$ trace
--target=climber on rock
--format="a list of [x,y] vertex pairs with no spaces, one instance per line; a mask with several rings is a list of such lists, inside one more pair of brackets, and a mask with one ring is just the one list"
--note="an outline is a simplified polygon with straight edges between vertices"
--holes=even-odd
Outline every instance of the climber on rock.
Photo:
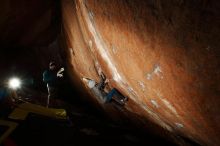
[[124,105],[125,103],[128,99],[129,98],[124,96],[115,88],[113,88],[110,92],[106,92],[105,89],[106,84],[107,86],[108,81],[104,75],[104,73],[101,77],[101,81],[98,83],[96,83],[96,81],[92,79],[87,78],[83,78],[83,81],[96,97],[98,97],[98,100],[103,103],[108,103],[112,101],[113,100],[120,104],[120,105]]

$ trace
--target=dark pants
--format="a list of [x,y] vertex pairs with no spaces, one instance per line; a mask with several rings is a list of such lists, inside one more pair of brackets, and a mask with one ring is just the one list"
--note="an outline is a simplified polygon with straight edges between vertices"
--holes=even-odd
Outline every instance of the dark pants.
[[114,88],[107,94],[106,98],[107,98],[106,102],[110,102],[113,96],[117,96],[117,98],[121,98],[119,100],[124,98],[124,96],[115,88]]
[[47,107],[49,107],[51,97],[52,98],[56,98],[58,96],[57,93],[57,88],[55,87],[53,87],[47,84],[48,94],[47,103]]

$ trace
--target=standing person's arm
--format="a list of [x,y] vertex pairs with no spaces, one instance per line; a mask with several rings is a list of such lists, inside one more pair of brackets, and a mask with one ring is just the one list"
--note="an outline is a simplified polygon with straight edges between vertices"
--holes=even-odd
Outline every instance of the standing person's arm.
[[64,68],[62,67],[57,73],[57,77],[63,77]]

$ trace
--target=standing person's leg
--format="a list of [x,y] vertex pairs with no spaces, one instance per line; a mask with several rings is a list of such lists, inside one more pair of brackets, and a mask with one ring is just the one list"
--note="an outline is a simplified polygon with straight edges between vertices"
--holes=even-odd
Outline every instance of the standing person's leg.
[[48,86],[48,94],[47,107],[51,106],[54,107],[58,107],[59,105],[59,100],[56,98],[60,97],[58,95],[58,90],[57,92],[58,89],[57,88],[52,86]]
[[51,94],[51,91],[49,85],[47,84],[48,93],[47,102],[47,103],[46,107],[48,108],[49,106]]

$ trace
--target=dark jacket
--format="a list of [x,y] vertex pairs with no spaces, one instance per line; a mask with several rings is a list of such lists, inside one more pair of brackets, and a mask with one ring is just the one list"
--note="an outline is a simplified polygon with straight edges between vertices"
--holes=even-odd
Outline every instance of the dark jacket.
[[45,72],[44,70],[43,77],[43,81],[49,85],[49,86],[53,87],[57,86],[57,72],[54,70],[46,70]]

